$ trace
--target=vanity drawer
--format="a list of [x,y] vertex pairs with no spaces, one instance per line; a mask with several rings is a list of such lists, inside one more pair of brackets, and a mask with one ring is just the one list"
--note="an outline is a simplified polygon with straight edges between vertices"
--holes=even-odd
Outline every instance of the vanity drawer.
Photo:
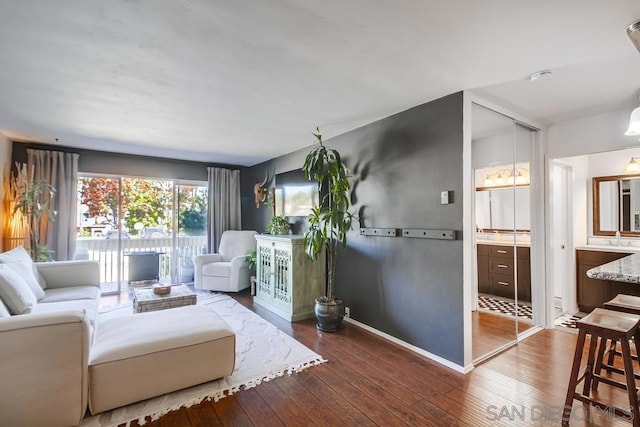
[[514,298],[515,292],[514,277],[512,276],[496,274],[492,274],[490,277],[491,281],[491,287],[494,295],[510,298]]
[[490,246],[489,249],[491,258],[492,257],[504,257],[513,259],[514,251],[514,247],[512,246]]
[[514,272],[514,263],[512,258],[494,257],[490,257],[489,262],[490,272],[496,274],[513,276]]

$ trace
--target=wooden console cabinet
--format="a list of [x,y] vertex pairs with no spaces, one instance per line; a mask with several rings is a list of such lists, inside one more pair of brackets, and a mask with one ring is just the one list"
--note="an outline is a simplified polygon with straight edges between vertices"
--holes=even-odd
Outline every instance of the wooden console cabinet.
[[594,309],[599,307],[601,308],[603,304],[621,293],[637,296],[640,296],[640,285],[606,280],[594,279],[587,277],[586,272],[590,269],[627,256],[632,253],[609,252],[586,250],[576,250],[577,268],[576,274],[577,280],[577,289],[578,305],[581,312],[590,312]]
[[288,235],[257,235],[256,294],[254,298],[255,303],[268,309],[279,316],[291,322],[314,317],[314,311],[315,299],[325,294],[325,258],[324,253],[315,261],[311,262],[307,257],[304,251],[303,237]]
[[[518,301],[531,302],[530,248],[522,246],[517,247],[501,245],[493,245],[477,244],[478,289],[480,293],[494,295],[512,299],[515,299],[515,279],[517,270]],[[514,260],[514,250],[516,250],[517,265]]]

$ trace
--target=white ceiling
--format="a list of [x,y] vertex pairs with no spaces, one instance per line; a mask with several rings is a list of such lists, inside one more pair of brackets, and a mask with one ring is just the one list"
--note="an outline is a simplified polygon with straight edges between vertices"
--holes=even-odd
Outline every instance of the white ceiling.
[[[640,56],[624,33],[627,25],[640,19],[639,0],[541,0],[537,1],[417,0],[269,0],[214,1],[210,0],[1,0],[0,5],[0,131],[11,138],[52,143],[85,148],[244,165],[251,165],[311,144],[316,124],[329,137],[447,94],[467,89],[546,124],[594,113],[637,106],[640,83]],[[552,69],[553,79],[531,83],[525,77],[541,69]]]

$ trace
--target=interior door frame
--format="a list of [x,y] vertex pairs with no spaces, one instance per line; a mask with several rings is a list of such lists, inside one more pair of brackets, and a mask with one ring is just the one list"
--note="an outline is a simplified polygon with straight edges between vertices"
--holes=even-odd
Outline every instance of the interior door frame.
[[476,95],[469,91],[463,91],[463,239],[463,325],[464,371],[467,372],[473,369],[475,363],[484,359],[473,360],[472,347],[472,322],[471,313],[475,303],[472,298],[477,297],[477,290],[474,291],[476,272],[474,258],[476,253],[475,246],[475,238],[474,197],[472,151],[472,104],[477,104],[511,118],[516,122],[537,131],[537,137],[530,162],[533,179],[530,183],[532,208],[531,217],[531,240],[532,302],[534,310],[534,326],[521,334],[515,334],[517,342],[542,329],[548,316],[547,291],[547,278],[545,274],[545,240],[546,232],[544,191],[546,187],[545,173],[544,150],[546,134],[542,126],[530,119]]

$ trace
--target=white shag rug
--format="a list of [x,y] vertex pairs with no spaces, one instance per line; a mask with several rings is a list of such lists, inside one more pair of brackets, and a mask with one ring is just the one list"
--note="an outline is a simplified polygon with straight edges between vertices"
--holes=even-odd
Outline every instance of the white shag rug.
[[[171,411],[197,404],[206,399],[217,401],[242,389],[248,389],[286,374],[297,372],[309,367],[326,362],[324,358],[312,351],[253,312],[247,309],[226,294],[197,293],[198,304],[209,307],[228,323],[236,334],[236,361],[235,368],[231,376],[167,394],[85,418],[80,425],[84,427],[126,425],[136,419],[141,426],[146,422],[145,418],[149,416],[154,420]],[[101,308],[97,322],[117,316],[132,313],[132,304]]]

